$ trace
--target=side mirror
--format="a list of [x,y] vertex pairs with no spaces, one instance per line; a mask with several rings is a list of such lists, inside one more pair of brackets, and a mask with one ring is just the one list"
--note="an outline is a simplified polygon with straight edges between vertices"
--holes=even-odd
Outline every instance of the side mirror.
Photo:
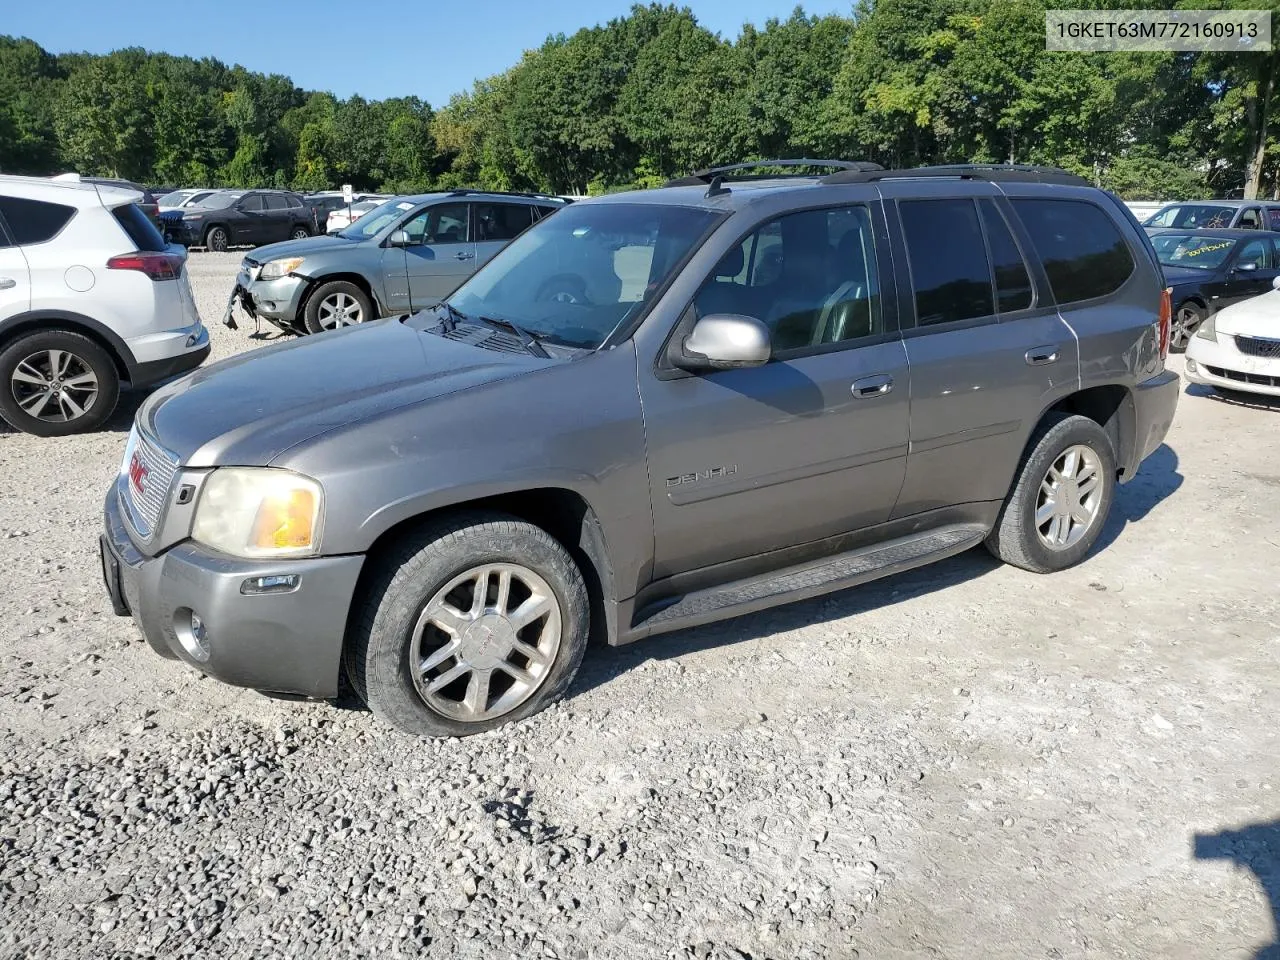
[[1254,261],[1245,261],[1240,263],[1236,266],[1236,270],[1243,272],[1249,272],[1256,271],[1259,267],[1258,263]]
[[401,229],[392,232],[389,238],[389,245],[393,247],[406,247],[412,244],[408,232]]
[[684,341],[675,361],[680,368],[693,371],[755,367],[767,363],[771,356],[771,343],[769,327],[754,317],[731,314],[712,314],[698,320]]

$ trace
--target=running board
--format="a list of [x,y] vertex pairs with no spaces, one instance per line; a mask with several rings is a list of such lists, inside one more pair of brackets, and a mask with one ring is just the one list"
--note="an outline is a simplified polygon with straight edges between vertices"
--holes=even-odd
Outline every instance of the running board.
[[700,590],[653,604],[638,613],[630,639],[704,624],[746,614],[781,604],[802,600],[908,570],[964,551],[982,542],[990,530],[986,525],[968,523],[944,526],[762,575],[739,580]]

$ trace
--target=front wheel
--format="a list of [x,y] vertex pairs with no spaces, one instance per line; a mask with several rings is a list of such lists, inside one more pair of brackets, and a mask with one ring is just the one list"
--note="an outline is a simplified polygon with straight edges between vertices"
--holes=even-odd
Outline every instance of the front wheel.
[[1057,571],[1076,564],[1085,557],[1099,537],[1113,502],[1116,479],[1115,455],[1108,434],[1094,421],[1083,416],[1060,414],[1045,420],[1034,434],[1015,485],[1007,498],[986,543],[991,553],[1004,562],[1038,573]]
[[1191,338],[1204,321],[1207,315],[1205,308],[1193,301],[1188,301],[1179,305],[1175,311],[1170,338],[1170,348],[1181,352],[1185,350]]
[[361,323],[376,319],[371,299],[361,288],[348,281],[332,281],[323,284],[308,298],[304,311],[304,321],[307,331],[313,334]]
[[346,673],[356,691],[377,717],[408,733],[423,736],[466,736],[535,714],[565,694],[581,662],[588,641],[589,603],[582,576],[564,547],[541,528],[509,516],[497,514],[466,514],[427,525],[374,567],[361,615],[343,655]]
[[115,363],[101,346],[81,334],[65,330],[54,329],[33,332],[16,338],[0,355],[0,416],[17,430],[43,437],[63,436],[95,429],[109,417],[117,405],[120,383]]

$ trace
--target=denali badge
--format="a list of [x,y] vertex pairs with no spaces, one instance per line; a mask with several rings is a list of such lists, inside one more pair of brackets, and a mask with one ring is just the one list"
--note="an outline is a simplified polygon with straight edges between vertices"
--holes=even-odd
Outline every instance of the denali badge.
[[135,451],[132,456],[128,470],[130,483],[132,487],[137,494],[142,495],[145,491],[145,482],[150,470],[143,464],[137,451]]
[[709,480],[721,479],[737,474],[738,464],[732,465],[711,467],[692,473],[667,478],[665,482],[667,488]]

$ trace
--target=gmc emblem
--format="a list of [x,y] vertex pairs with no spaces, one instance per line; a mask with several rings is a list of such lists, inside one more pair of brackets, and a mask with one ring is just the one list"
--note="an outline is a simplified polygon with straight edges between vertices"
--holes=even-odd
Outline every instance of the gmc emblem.
[[138,452],[135,451],[132,456],[128,471],[130,484],[136,493],[140,495],[145,493],[145,483],[149,472],[147,467],[143,464],[139,456]]

